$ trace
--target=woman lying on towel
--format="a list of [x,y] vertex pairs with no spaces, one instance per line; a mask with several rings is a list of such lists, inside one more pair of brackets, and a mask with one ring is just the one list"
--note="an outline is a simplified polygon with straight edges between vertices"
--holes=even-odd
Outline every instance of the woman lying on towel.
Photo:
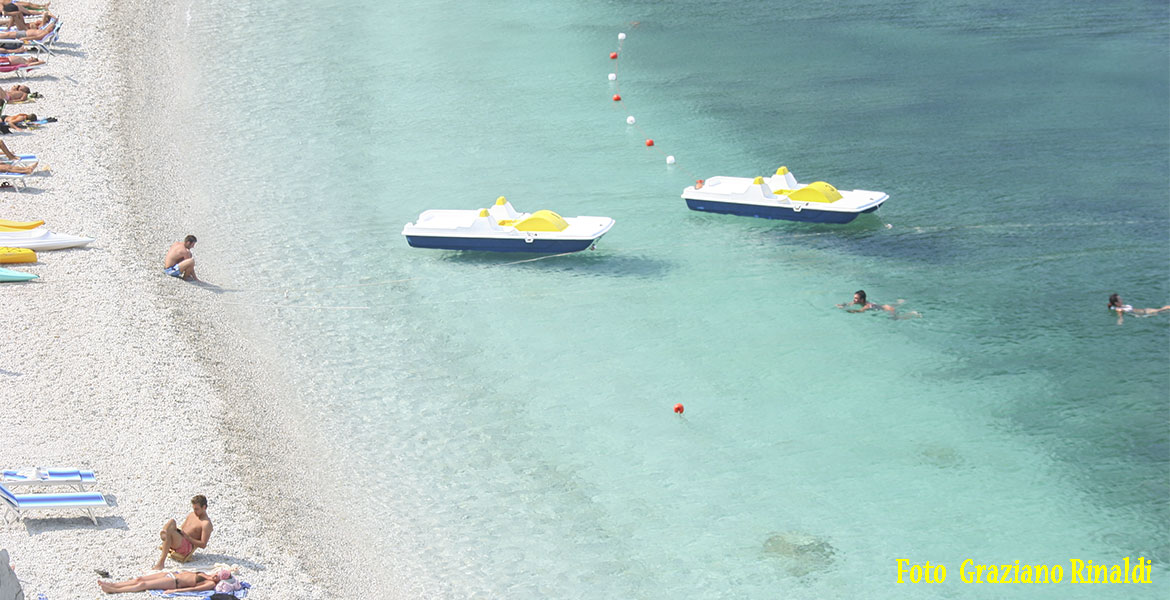
[[[16,84],[7,90],[0,89],[0,100],[4,100],[8,103],[17,103],[26,102],[42,96],[38,93],[32,92],[28,86],[20,84]],[[0,62],[4,57],[0,56]]]
[[41,125],[47,123],[57,122],[57,118],[51,117],[40,120],[35,113],[33,114],[22,113],[3,117],[2,125],[12,128],[25,129]]
[[139,592],[149,590],[167,590],[173,592],[197,592],[214,590],[218,582],[231,579],[232,574],[227,568],[218,571],[207,573],[192,571],[178,571],[157,573],[138,577],[121,582],[108,582],[99,580],[98,584],[105,593],[111,594],[118,593]]

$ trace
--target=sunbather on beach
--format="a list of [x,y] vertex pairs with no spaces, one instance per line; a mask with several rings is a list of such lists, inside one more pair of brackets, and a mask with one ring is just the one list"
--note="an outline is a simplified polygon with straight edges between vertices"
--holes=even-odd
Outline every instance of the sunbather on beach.
[[45,64],[45,61],[37,57],[27,56],[0,56],[0,65],[18,65],[37,66]]
[[195,235],[187,235],[183,240],[172,244],[165,255],[164,262],[164,273],[173,277],[180,277],[186,280],[197,280],[194,267],[195,262],[191,250],[198,240]]
[[40,96],[33,94],[28,86],[17,84],[6,90],[0,89],[0,100],[10,103],[23,102]]
[[917,317],[921,316],[918,312],[912,311],[904,317],[899,317],[897,313],[895,305],[885,304],[878,304],[868,301],[865,290],[857,290],[854,295],[852,303],[844,304],[837,304],[838,308],[846,309],[849,312],[858,313],[867,311],[873,309],[879,309],[888,312],[892,318],[902,318]]
[[1122,324],[1125,314],[1148,316],[1158,314],[1165,311],[1170,311],[1170,304],[1159,308],[1135,308],[1131,305],[1125,304],[1119,294],[1115,293],[1110,295],[1107,307],[1109,310],[1117,313],[1117,324]]
[[214,590],[219,581],[232,578],[230,571],[223,569],[207,573],[195,571],[180,571],[157,573],[141,576],[121,582],[97,581],[102,591],[109,594],[120,593],[139,592],[149,590],[168,590],[172,592],[198,592]]
[[10,39],[6,40],[0,40],[0,54],[18,54],[30,52],[30,49],[23,41]]
[[19,29],[4,31],[0,31],[0,39],[18,39],[23,41],[32,40],[40,40],[52,33],[55,29],[58,21],[49,13],[45,13],[45,19],[38,24],[27,24],[33,28],[21,30]]
[[[180,562],[186,562],[197,548],[205,548],[212,532],[212,524],[207,514],[207,501],[204,495],[196,495],[191,499],[192,511],[186,516],[182,527],[178,527],[174,519],[168,520],[160,532],[160,537],[163,542],[159,547],[161,554],[153,569],[160,570],[164,567],[165,561],[168,556]],[[142,588],[146,589],[169,589],[167,588]]]
[[[26,114],[24,113],[14,114],[3,118],[2,125],[12,128],[26,129],[38,125],[40,120],[35,113]],[[57,122],[56,118],[49,117],[43,120],[46,122]],[[4,133],[8,133],[6,130]]]

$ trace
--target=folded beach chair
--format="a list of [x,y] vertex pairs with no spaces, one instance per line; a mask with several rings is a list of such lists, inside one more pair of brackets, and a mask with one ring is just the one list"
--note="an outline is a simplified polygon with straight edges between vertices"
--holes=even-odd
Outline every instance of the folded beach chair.
[[74,488],[80,491],[85,491],[88,486],[96,485],[96,478],[93,471],[70,468],[41,468],[43,469],[13,470],[0,471],[0,484],[12,489],[19,487],[52,486],[66,486]]
[[94,508],[109,507],[101,493],[95,492],[83,492],[16,494],[0,483],[0,497],[8,509],[5,515],[5,526],[9,525],[12,521],[8,516],[15,513],[15,521],[19,523],[23,518],[25,513],[40,510],[60,510],[79,509],[84,511],[96,526],[96,518],[93,513]]

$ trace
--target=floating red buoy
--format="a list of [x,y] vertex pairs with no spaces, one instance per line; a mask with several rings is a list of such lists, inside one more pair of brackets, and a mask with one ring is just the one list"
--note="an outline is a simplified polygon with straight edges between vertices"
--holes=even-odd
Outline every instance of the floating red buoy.
[[610,56],[611,59],[617,59],[618,55],[618,53],[616,52],[611,52],[609,56]]
[[645,141],[645,145],[648,147],[654,146],[654,142],[652,139],[648,139]]
[[613,101],[618,102],[616,101],[621,101],[621,96],[617,94],[613,95]]
[[684,406],[680,403],[676,403],[673,409],[676,414],[683,414],[684,410]]

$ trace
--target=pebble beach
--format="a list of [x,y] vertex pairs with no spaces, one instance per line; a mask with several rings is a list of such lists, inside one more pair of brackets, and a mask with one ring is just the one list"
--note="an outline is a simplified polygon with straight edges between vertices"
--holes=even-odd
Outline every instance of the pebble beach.
[[[320,568],[331,542],[309,542],[317,530],[344,528],[332,522],[311,472],[312,458],[297,462],[298,444],[282,439],[282,416],[265,402],[280,394],[280,385],[267,380],[261,364],[247,358],[248,341],[226,323],[222,312],[207,305],[208,289],[161,275],[161,263],[166,246],[190,232],[181,217],[194,199],[184,191],[184,124],[196,117],[182,100],[186,56],[167,43],[182,23],[182,6],[135,1],[71,0],[52,7],[68,28],[45,67],[22,81],[44,96],[33,104],[8,107],[59,118],[52,126],[6,136],[4,141],[17,153],[36,153],[50,170],[35,177],[26,191],[0,190],[0,218],[15,220],[45,219],[49,229],[97,238],[88,248],[39,253],[37,264],[15,266],[41,275],[35,282],[0,287],[6,325],[0,350],[0,436],[4,468],[67,466],[93,470],[111,508],[97,511],[97,527],[79,512],[41,514],[0,530],[0,547],[8,550],[27,598],[91,598],[104,596],[96,586],[95,568],[119,580],[147,573],[157,557],[158,529],[170,517],[181,521],[194,494],[206,494],[215,531],[207,547],[184,566],[168,560],[167,569],[209,569],[216,563],[240,566],[239,577],[253,586],[252,598],[315,598],[336,584],[329,570]],[[214,278],[214,268],[199,273]]]
[[[1170,304],[1168,10],[1164,2],[1133,5],[747,3],[372,3],[306,14],[303,2],[53,1],[65,29],[47,65],[24,79],[0,73],[0,84],[26,83],[43,98],[5,108],[59,120],[1,137],[16,154],[36,154],[48,171],[30,177],[28,189],[0,188],[0,220],[44,219],[50,231],[96,238],[87,248],[41,252],[37,264],[5,265],[40,278],[0,285],[0,469],[89,468],[109,503],[93,523],[79,511],[35,513],[0,530],[27,599],[103,598],[95,570],[119,581],[151,572],[162,523],[188,513],[192,495],[206,495],[215,534],[182,570],[236,565],[253,598],[898,598],[1165,598],[1170,587],[1170,456],[1166,422],[1170,383],[1170,313],[1119,317],[1104,306],[1115,292],[1139,309]],[[430,209],[484,209],[503,195],[519,210],[614,218],[616,225],[591,251],[535,256],[411,248],[400,231]],[[679,192],[710,178],[768,176],[783,166],[802,180],[889,194],[881,210],[840,226],[693,211]],[[1153,564],[1149,583],[965,587],[962,563],[1061,565],[1092,558],[1095,564]],[[167,247],[193,233],[198,283],[162,274]],[[946,584],[897,583],[900,561],[951,568]],[[857,289],[899,313],[841,311]],[[347,40],[317,48],[324,33],[341,31]],[[1130,190],[1107,207],[1101,189]]]

